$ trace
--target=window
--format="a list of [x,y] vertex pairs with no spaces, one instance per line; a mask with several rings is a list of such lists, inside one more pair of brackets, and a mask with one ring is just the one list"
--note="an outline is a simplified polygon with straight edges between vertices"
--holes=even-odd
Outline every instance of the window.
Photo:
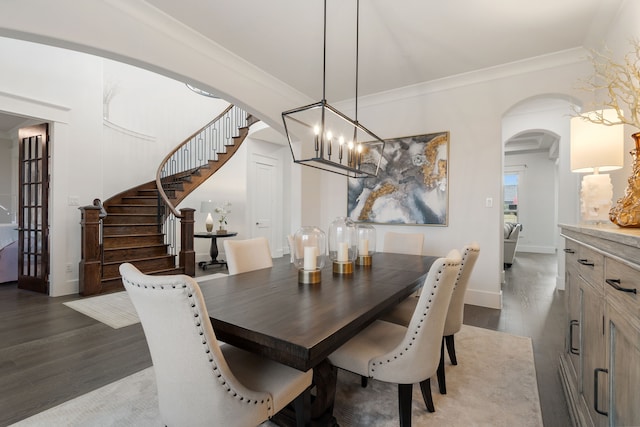
[[503,176],[503,185],[504,215],[504,222],[518,222],[518,189],[519,173],[505,173]]

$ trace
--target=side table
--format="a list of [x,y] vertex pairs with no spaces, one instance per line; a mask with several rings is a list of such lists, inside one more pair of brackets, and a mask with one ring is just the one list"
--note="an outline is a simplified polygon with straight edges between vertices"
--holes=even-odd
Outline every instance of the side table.
[[215,232],[199,232],[194,234],[194,238],[207,238],[211,239],[210,251],[211,261],[203,261],[198,263],[199,267],[206,271],[208,266],[213,265],[218,265],[226,267],[227,263],[223,260],[218,260],[217,257],[219,253],[217,243],[217,238],[222,238],[235,236],[239,233],[235,232],[230,232],[222,234],[218,234]]

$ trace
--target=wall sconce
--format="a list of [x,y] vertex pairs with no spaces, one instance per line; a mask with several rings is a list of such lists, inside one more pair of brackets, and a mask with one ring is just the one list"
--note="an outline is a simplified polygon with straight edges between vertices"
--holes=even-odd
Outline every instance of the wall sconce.
[[597,115],[613,122],[617,121],[617,114],[615,110],[610,109],[586,113],[571,119],[570,130],[570,142],[571,172],[590,174],[583,177],[581,188],[581,213],[583,221],[597,223],[609,221],[609,212],[611,208],[613,193],[613,189],[609,174],[600,173],[622,168],[624,163],[623,156],[624,132],[623,126],[617,125],[605,125],[598,123],[593,123]]

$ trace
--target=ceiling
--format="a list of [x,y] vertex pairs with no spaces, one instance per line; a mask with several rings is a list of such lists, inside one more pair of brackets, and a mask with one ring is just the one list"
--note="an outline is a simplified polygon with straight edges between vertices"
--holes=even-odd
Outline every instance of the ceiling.
[[[624,0],[482,0],[450,0],[437,2],[421,0],[366,0],[360,2],[359,95],[377,93],[536,57],[598,43]],[[320,100],[322,94],[323,0],[269,0],[202,1],[146,0],[150,4],[315,100]],[[332,102],[353,98],[355,85],[356,0],[327,0],[327,75],[326,79],[327,101]]]
[[[597,45],[624,0],[538,0],[534,2],[521,0],[451,0],[436,2],[421,0],[367,0],[360,3],[359,56],[359,97],[482,70],[535,57]],[[249,0],[219,1],[189,0],[178,2],[171,0],[146,0],[146,5],[155,8],[220,45],[314,100],[322,99],[323,0]],[[329,103],[353,99],[355,93],[355,77],[356,1],[329,0],[327,7],[326,97]],[[16,126],[18,118],[0,115],[0,133]]]

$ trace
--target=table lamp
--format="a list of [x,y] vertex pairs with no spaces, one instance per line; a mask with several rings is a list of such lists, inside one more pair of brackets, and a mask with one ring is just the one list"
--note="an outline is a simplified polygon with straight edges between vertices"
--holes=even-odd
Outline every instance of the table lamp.
[[210,200],[206,201],[201,202],[201,209],[200,209],[202,213],[207,213],[207,216],[205,222],[206,231],[208,232],[212,232],[213,228],[213,222],[212,213],[214,212],[215,208],[214,203]]
[[623,157],[624,131],[623,126],[617,125],[606,125],[594,122],[603,119],[607,122],[618,122],[616,110],[608,109],[609,110],[592,111],[572,118],[570,125],[570,143],[571,171],[578,173],[589,173],[583,177],[581,187],[581,213],[583,221],[590,223],[598,223],[608,221],[613,197],[613,188],[609,174],[600,173],[622,168],[624,162]]

